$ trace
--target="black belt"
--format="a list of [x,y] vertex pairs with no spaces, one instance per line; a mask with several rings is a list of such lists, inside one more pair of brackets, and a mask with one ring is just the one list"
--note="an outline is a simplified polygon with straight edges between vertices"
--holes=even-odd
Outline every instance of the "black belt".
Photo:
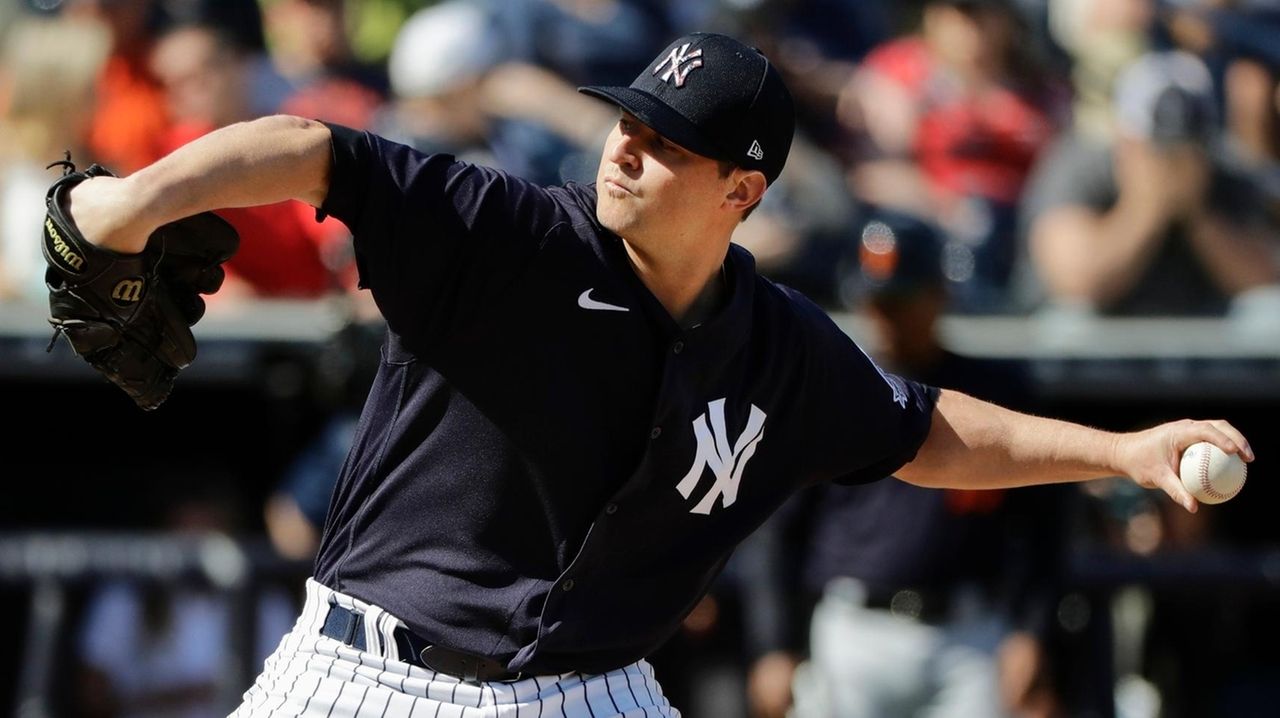
[[[402,661],[417,666],[456,677],[466,681],[513,681],[521,678],[523,674],[510,672],[505,665],[490,658],[454,650],[431,644],[405,628],[398,626],[392,632]],[[359,650],[367,650],[364,628],[364,615],[334,604],[330,608],[320,633]]]

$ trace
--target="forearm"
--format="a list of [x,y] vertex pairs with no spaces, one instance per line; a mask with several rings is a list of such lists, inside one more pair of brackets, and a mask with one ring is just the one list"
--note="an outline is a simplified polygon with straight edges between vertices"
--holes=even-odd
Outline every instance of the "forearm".
[[1276,256],[1265,237],[1256,228],[1235,226],[1228,220],[1206,212],[1192,217],[1189,223],[1189,237],[1193,249],[1215,283],[1227,294],[1234,295],[1254,287],[1275,283],[1278,277]]
[[320,123],[295,117],[274,116],[225,127],[196,140],[129,177],[118,180],[100,177],[77,186],[71,196],[71,209],[78,226],[91,242],[123,252],[141,251],[150,233],[165,223],[212,209],[262,205],[296,198],[318,207],[327,193],[331,149],[329,129]]
[[330,157],[329,130],[321,123],[290,116],[274,116],[228,126],[196,140],[132,176],[141,195],[147,198],[160,224],[211,209],[260,205],[298,198],[315,206],[323,202],[327,187]]
[[1031,233],[1031,247],[1040,275],[1055,298],[1083,301],[1094,306],[1103,306],[1126,294],[1143,275],[1160,245],[1166,220],[1153,210],[1120,204],[1103,214],[1081,207],[1064,207],[1046,215]]
[[537,66],[512,61],[490,72],[482,85],[482,104],[487,113],[500,117],[531,120],[540,123],[564,138],[582,147],[597,147],[617,119],[617,110],[613,107],[582,95],[557,75]]
[[943,391],[935,408],[929,434],[914,460],[895,474],[904,481],[931,488],[1005,488],[1086,480],[1108,476],[1127,476],[1144,488],[1160,488],[1190,511],[1195,511],[1197,503],[1179,479],[1179,465],[1183,451],[1196,442],[1207,441],[1228,454],[1238,454],[1246,462],[1255,458],[1245,436],[1224,420],[1185,420],[1170,422],[1143,431],[1115,434],[1060,421],[1021,414],[951,391]]
[[993,489],[1084,480],[1121,473],[1115,459],[1117,435],[1066,422],[1022,414],[949,390],[943,390],[935,408],[931,431],[915,460],[896,473],[897,477],[912,484],[935,488]]

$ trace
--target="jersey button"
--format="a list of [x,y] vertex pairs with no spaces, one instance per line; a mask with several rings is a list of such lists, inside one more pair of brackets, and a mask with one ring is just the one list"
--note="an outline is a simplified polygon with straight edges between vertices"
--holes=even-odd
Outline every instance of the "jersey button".
[[575,585],[575,581],[571,578],[565,580],[561,585],[562,590],[567,591],[571,591]]
[[651,431],[650,435],[651,439],[655,439],[655,440],[659,438],[662,432],[662,428],[659,426],[655,426]]
[[676,341],[673,345],[672,349],[674,353],[678,355],[683,352],[684,346],[684,341]]
[[605,513],[608,515],[612,515],[616,514],[619,508],[616,503],[609,503],[605,508]]

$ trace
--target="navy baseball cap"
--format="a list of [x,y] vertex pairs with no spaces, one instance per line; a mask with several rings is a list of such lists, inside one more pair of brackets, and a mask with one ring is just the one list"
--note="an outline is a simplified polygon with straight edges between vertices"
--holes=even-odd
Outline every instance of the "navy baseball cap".
[[763,54],[726,35],[693,32],[674,41],[627,87],[587,86],[578,91],[617,104],[662,136],[698,154],[762,172],[771,185],[785,164],[794,132],[794,108],[792,98],[776,68]]
[[1182,51],[1149,52],[1131,63],[1117,76],[1114,101],[1117,128],[1125,134],[1165,145],[1183,142],[1206,144],[1212,140],[1217,126],[1217,116],[1214,84],[1209,68],[1195,55]]

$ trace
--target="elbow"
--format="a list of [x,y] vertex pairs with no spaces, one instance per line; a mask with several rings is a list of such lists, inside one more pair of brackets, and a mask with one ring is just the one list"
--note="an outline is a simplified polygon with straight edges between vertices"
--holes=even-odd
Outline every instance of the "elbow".
[[291,197],[315,207],[320,207],[327,197],[332,166],[331,132],[328,126],[316,120],[290,115],[272,115],[252,121],[255,130],[264,135],[277,138],[276,146],[283,149],[292,159],[297,184],[291,186]]
[[902,467],[890,477],[921,488],[934,489],[948,488],[954,480],[955,476],[945,477],[923,466],[917,466],[912,462]]
[[991,475],[1000,473],[992,468],[1000,463],[998,452],[991,451],[1009,431],[1003,417],[1007,411],[954,390],[943,390],[935,406],[927,436],[912,460],[893,474],[898,479],[923,488],[990,488]]
[[247,121],[246,124],[255,125],[265,130],[284,132],[302,131],[307,132],[315,132],[325,128],[324,124],[316,120],[294,115],[282,114],[274,114]]

